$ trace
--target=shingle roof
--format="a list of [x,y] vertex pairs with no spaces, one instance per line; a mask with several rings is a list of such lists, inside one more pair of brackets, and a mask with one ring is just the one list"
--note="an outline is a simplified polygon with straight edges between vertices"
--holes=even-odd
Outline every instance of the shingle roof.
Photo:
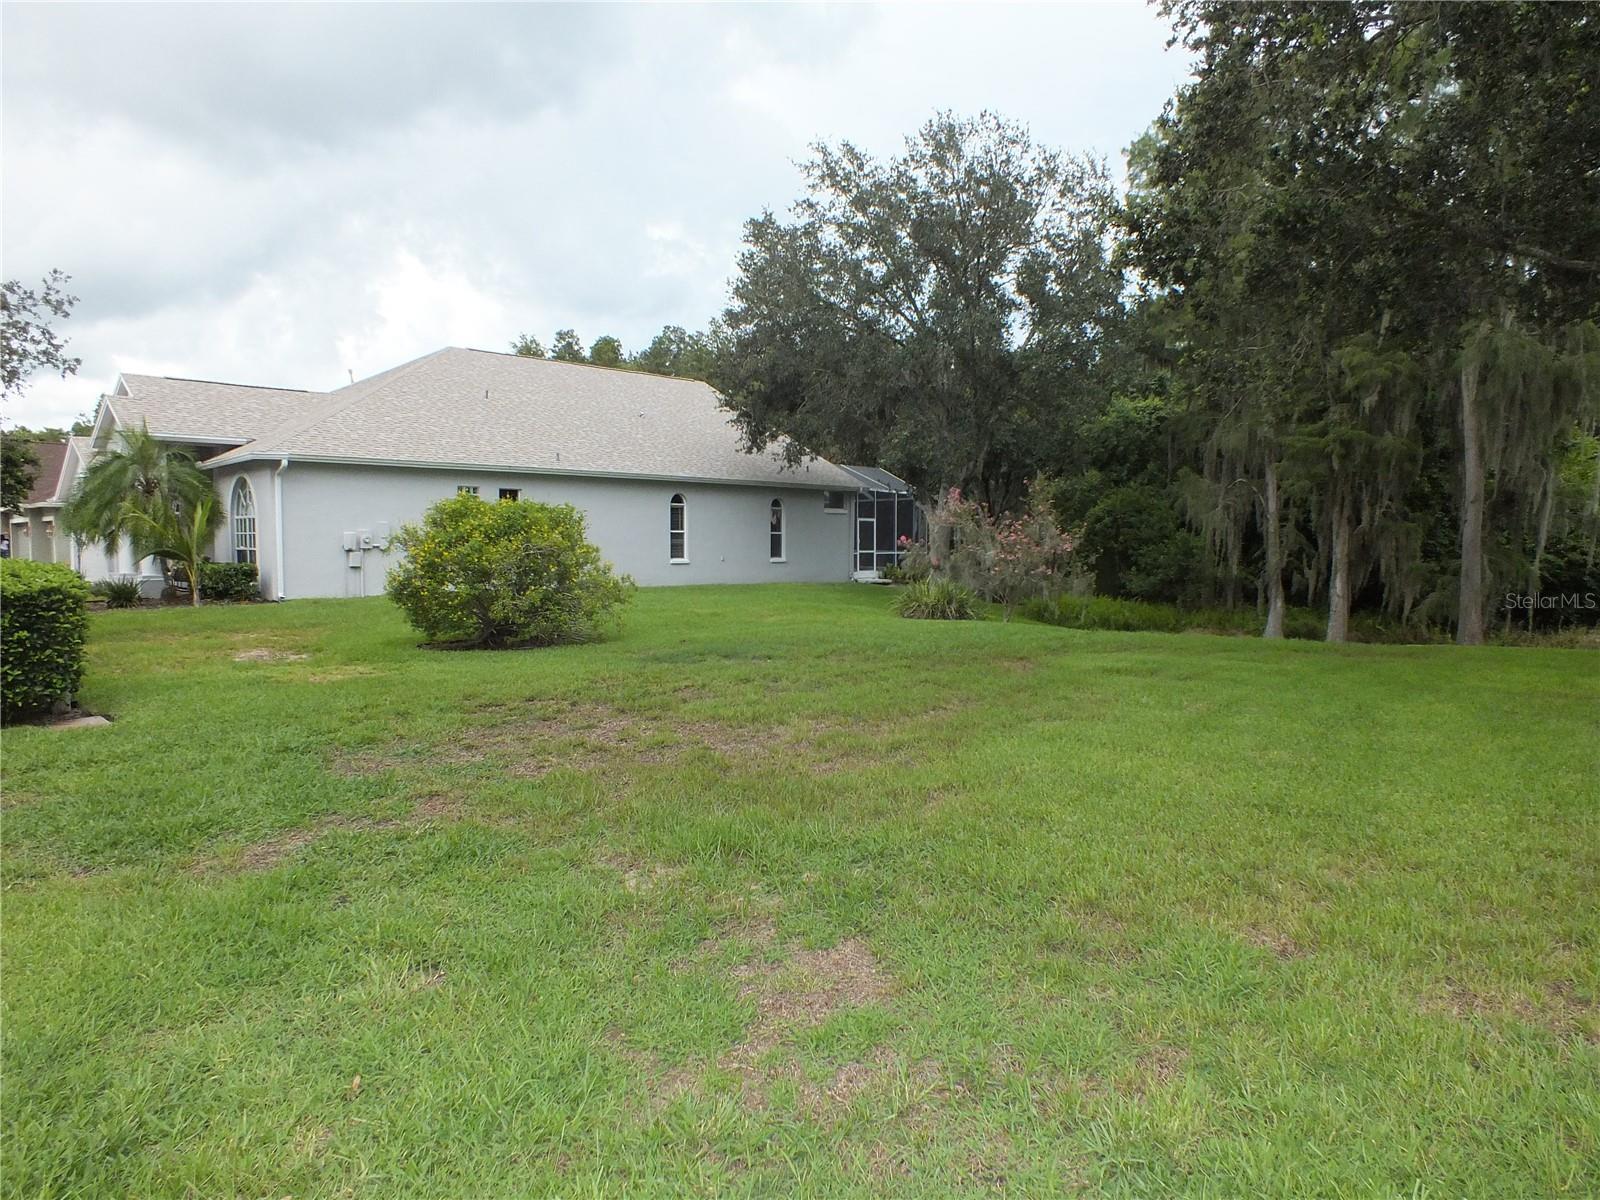
[[705,480],[855,489],[858,481],[832,464],[818,459],[787,469],[772,449],[759,455],[743,451],[739,432],[712,387],[697,381],[460,348],[447,348],[326,395],[302,397],[303,407],[244,446],[208,460],[207,466],[258,458],[296,458]]
[[43,503],[52,499],[56,492],[63,461],[67,453],[68,445],[67,441],[33,442],[31,447],[38,464],[25,504]]
[[323,398],[325,394],[290,389],[261,387],[190,379],[124,374],[118,391],[106,398],[121,426],[130,427],[143,423],[157,436],[200,443],[239,444],[252,440]]

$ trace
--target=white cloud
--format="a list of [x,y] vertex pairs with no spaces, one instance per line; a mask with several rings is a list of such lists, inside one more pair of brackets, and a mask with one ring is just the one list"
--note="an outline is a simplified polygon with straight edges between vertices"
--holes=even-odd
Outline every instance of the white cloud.
[[788,205],[800,188],[795,163],[814,139],[847,137],[874,152],[890,152],[935,110],[991,108],[1029,123],[1041,142],[1114,155],[1156,116],[1183,70],[1156,15],[1141,5],[850,8],[294,7],[181,9],[40,7],[8,10],[3,68],[5,160],[0,168],[6,276],[31,277],[60,266],[84,300],[65,329],[85,366],[76,380],[38,379],[5,420],[33,424],[71,419],[127,368],[323,388],[451,343],[500,348],[523,329],[547,339],[557,326],[574,326],[586,340],[611,332],[635,349],[666,323],[700,326],[721,310],[745,218]]

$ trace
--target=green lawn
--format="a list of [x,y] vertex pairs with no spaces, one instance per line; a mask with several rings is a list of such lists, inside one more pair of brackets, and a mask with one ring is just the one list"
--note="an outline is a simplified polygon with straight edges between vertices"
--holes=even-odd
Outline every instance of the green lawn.
[[1600,670],[1592,652],[1263,643],[1252,639],[1079,632],[1021,623],[938,624],[894,619],[887,588],[758,587],[643,591],[621,636],[596,646],[475,654],[425,651],[383,599],[97,615],[84,703],[117,718],[110,728],[4,734],[3,1191],[6,1196],[928,1196],[955,1195],[1555,1197],[1600,1194]]

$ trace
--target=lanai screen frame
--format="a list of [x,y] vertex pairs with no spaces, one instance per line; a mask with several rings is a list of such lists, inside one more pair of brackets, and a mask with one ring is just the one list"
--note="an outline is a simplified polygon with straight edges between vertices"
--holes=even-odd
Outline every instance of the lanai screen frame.
[[[899,564],[903,556],[900,540],[902,536],[914,541],[921,537],[921,516],[909,485],[881,468],[845,466],[845,470],[860,481],[853,513],[852,570],[855,574],[881,574],[885,567]],[[870,522],[872,530],[870,549],[863,548],[862,526]],[[889,512],[888,531],[881,530],[885,506]],[[870,509],[871,517],[863,515]]]

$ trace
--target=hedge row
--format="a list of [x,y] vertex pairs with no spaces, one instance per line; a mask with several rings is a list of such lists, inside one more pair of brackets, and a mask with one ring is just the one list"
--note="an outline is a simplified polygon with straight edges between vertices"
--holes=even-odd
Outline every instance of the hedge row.
[[48,713],[57,703],[69,703],[81,684],[84,670],[90,589],[86,581],[65,565],[6,559],[0,561],[0,715],[7,721]]

